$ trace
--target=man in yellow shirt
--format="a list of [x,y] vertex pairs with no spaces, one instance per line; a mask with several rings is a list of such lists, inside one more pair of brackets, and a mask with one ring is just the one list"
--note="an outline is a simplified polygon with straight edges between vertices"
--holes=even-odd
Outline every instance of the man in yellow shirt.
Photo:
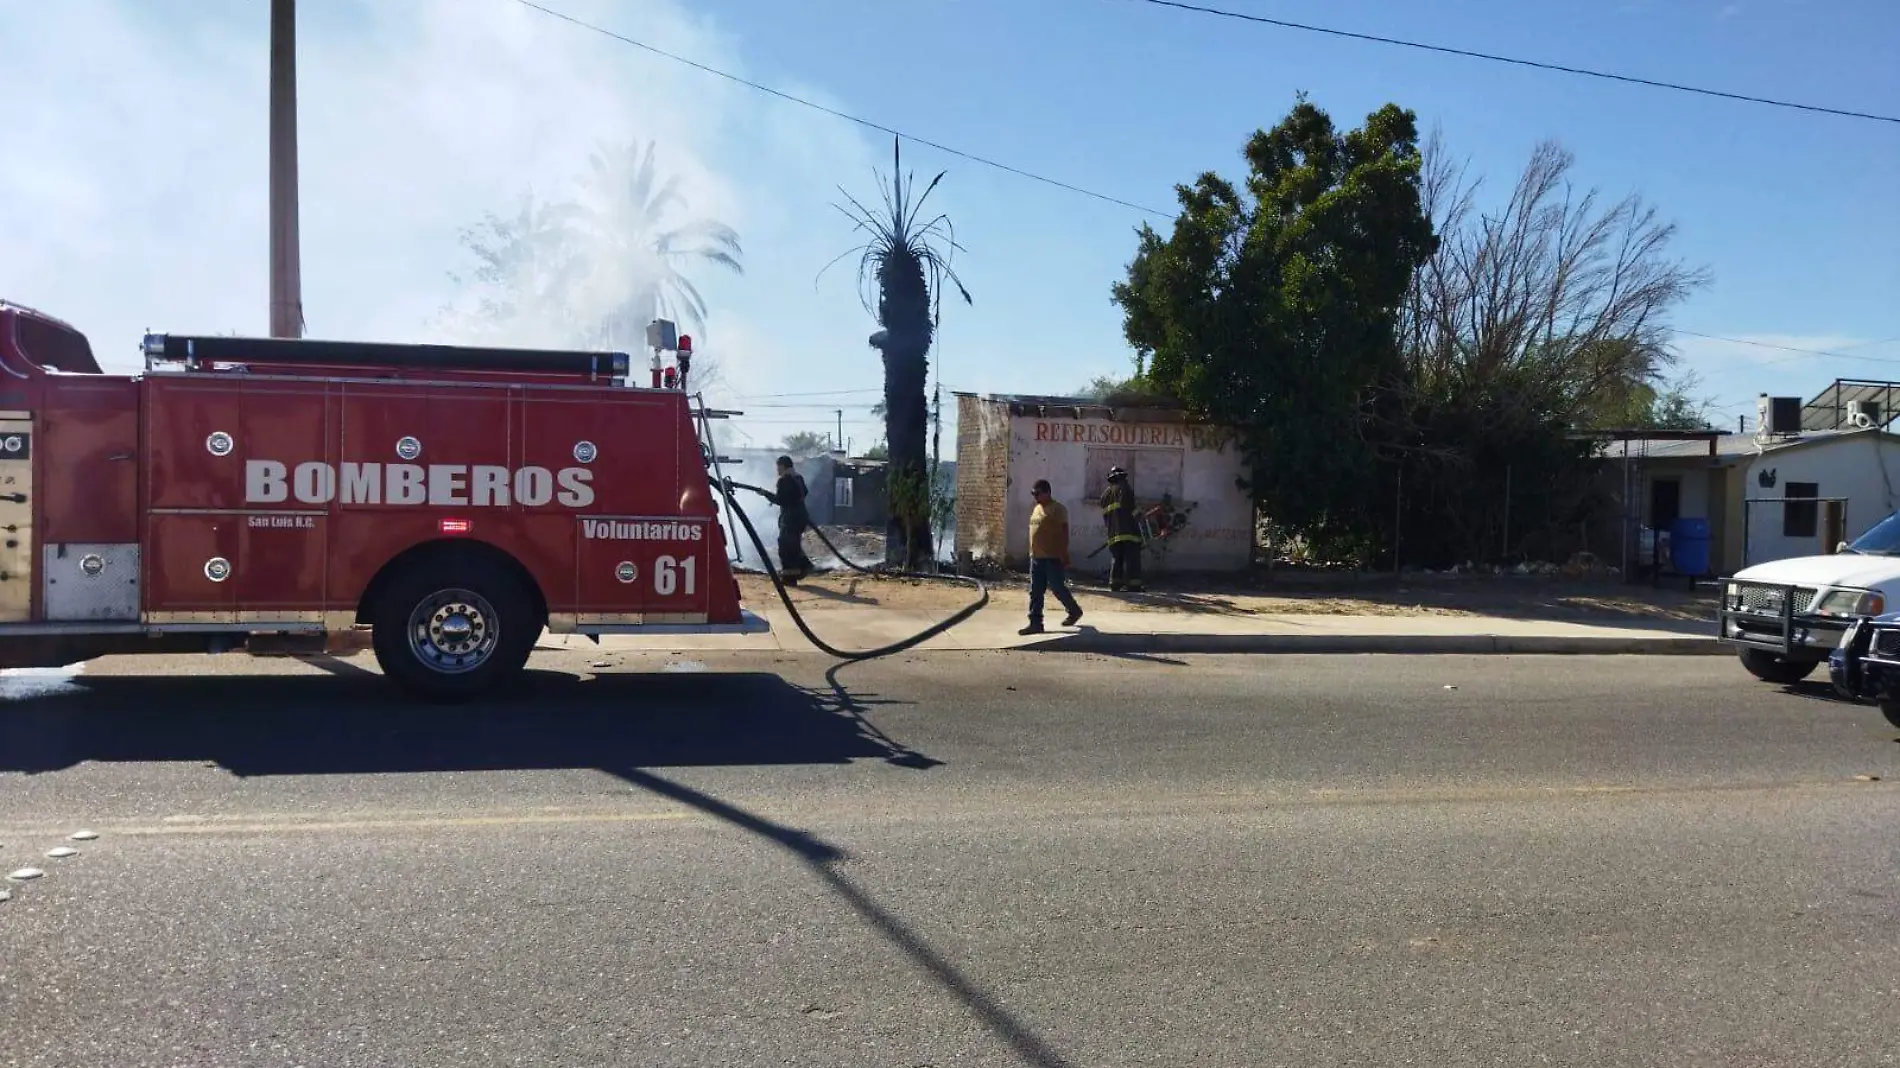
[[1029,544],[1030,566],[1029,625],[1019,631],[1022,636],[1043,633],[1043,611],[1045,592],[1051,592],[1067,611],[1062,626],[1073,626],[1084,613],[1066,584],[1065,571],[1070,562],[1068,517],[1066,507],[1052,498],[1050,482],[1038,479],[1031,488],[1035,504],[1030,515]]

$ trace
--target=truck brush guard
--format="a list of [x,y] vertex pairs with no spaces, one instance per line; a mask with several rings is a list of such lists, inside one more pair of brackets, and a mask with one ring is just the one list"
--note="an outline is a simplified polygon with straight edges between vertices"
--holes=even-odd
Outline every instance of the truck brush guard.
[[1718,639],[1732,644],[1774,652],[1784,657],[1816,648],[1830,648],[1837,643],[1847,623],[1841,619],[1816,615],[1809,611],[1818,589],[1810,586],[1732,579],[1723,581],[1718,607]]

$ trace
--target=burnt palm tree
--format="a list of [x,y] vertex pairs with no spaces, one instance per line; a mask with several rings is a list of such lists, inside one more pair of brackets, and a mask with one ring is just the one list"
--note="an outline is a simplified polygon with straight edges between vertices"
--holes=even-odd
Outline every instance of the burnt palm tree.
[[882,354],[885,380],[884,413],[889,454],[887,475],[892,511],[887,527],[887,562],[918,568],[931,554],[929,486],[925,472],[926,454],[928,355],[940,317],[942,288],[949,281],[968,304],[972,299],[949,264],[954,250],[961,250],[947,215],[939,214],[924,221],[923,204],[944,176],[942,171],[916,196],[913,177],[902,175],[898,140],[893,138],[893,169],[888,183],[878,174],[881,207],[874,211],[841,189],[849,206],[837,205],[866,239],[831,262],[859,255],[859,284],[864,305],[882,327],[869,340]]
[[656,318],[670,318],[697,328],[704,326],[706,302],[687,273],[693,263],[711,264],[742,274],[740,236],[730,227],[709,218],[673,218],[689,209],[677,175],[661,179],[657,169],[654,142],[637,142],[591,154],[585,187],[592,199],[586,210],[597,273],[591,284],[607,289],[597,296],[604,311],[602,328],[613,342],[637,346],[647,324]]

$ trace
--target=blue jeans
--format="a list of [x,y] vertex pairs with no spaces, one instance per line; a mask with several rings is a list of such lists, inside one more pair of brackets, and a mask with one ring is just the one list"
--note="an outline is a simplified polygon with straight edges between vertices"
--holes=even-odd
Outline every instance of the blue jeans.
[[1030,584],[1028,616],[1031,624],[1041,624],[1043,617],[1045,592],[1052,592],[1059,603],[1071,614],[1079,612],[1079,606],[1066,584],[1065,569],[1060,559],[1053,558],[1032,558],[1030,562]]

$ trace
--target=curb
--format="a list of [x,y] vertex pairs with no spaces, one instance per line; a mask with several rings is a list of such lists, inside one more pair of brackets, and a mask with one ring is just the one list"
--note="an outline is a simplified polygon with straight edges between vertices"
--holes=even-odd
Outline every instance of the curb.
[[1713,637],[1491,635],[1237,635],[1078,633],[1018,646],[1019,650],[1053,653],[1306,654],[1481,655],[1485,654],[1687,656],[1733,655],[1733,651]]

